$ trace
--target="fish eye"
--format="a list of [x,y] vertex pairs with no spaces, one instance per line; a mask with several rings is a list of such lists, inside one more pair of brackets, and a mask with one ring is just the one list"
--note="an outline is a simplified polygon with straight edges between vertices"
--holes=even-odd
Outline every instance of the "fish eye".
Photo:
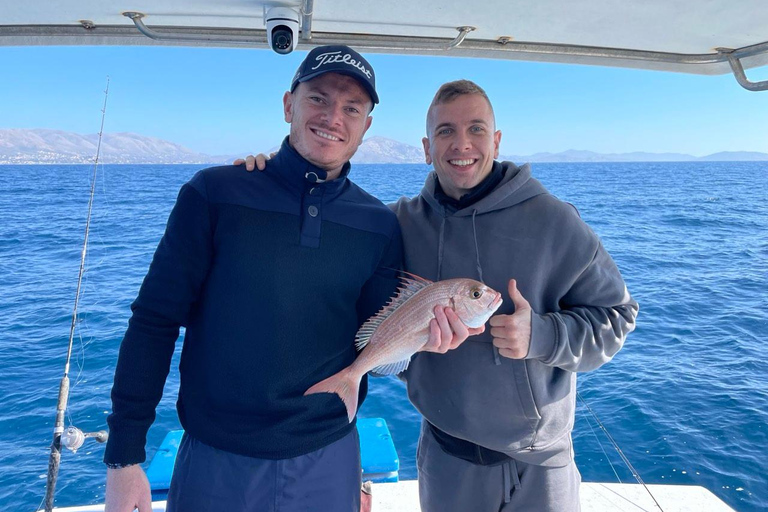
[[483,290],[479,288],[475,287],[470,290],[470,296],[474,299],[479,299],[483,294]]

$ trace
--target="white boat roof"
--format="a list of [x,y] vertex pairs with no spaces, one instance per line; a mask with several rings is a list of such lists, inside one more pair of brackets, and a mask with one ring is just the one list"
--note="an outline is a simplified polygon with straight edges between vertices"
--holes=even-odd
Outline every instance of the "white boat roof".
[[[360,2],[356,0],[296,0],[285,2],[264,2],[249,0],[59,0],[52,2],[27,1],[6,3],[0,23],[0,45],[169,45],[267,48],[263,7],[285,6],[303,14],[300,50],[324,44],[341,43],[369,52],[473,57],[603,65],[704,74],[721,74],[733,71],[728,55],[746,69],[768,64],[768,4],[763,0],[706,0],[647,0],[631,2],[624,0],[446,0]],[[140,33],[126,12],[136,12],[143,15],[136,23],[145,25],[149,33],[173,39],[152,39]],[[458,27],[472,27],[460,45],[448,49],[459,33]]]

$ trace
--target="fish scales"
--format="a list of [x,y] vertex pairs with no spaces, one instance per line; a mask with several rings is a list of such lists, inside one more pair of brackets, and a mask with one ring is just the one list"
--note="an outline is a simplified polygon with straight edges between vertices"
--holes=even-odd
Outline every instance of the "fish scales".
[[361,352],[351,365],[308,389],[304,395],[327,392],[337,394],[346,406],[350,423],[356,414],[360,381],[363,375],[372,370],[380,375],[398,373],[406,369],[411,356],[422,348],[429,340],[429,324],[434,315],[434,308],[439,305],[453,308],[460,320],[469,327],[481,327],[501,305],[501,294],[482,283],[469,279],[455,279],[433,282],[410,274],[402,279],[402,287],[386,306],[362,325],[356,336],[356,343]]

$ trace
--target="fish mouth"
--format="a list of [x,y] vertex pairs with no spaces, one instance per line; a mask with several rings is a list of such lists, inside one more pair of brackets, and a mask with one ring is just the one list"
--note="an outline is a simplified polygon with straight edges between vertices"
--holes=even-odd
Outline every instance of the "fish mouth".
[[488,308],[494,310],[498,308],[502,302],[503,302],[501,293],[497,292],[496,297],[489,305]]

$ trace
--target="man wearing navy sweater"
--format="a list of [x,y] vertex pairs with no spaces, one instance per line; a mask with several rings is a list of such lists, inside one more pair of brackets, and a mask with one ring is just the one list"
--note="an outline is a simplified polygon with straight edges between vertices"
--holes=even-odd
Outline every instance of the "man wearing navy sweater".
[[[106,500],[107,512],[151,511],[149,484],[139,464],[145,460],[144,445],[168,372],[180,326],[187,327],[181,356],[178,414],[185,433],[179,451],[168,500],[167,511],[273,510],[358,511],[360,496],[360,455],[355,422],[349,424],[343,403],[333,394],[303,395],[309,387],[349,365],[356,356],[353,340],[358,327],[393,294],[402,257],[401,236],[395,214],[348,179],[349,163],[371,122],[370,112],[378,101],[373,70],[365,59],[345,45],[312,49],[300,67],[283,99],[285,120],[290,124],[290,134],[264,173],[244,173],[242,167],[228,166],[204,169],[183,186],[133,308],[120,351],[112,393],[113,411],[109,418],[110,436],[104,459],[108,466]],[[365,379],[361,385],[360,404],[368,390]]]

